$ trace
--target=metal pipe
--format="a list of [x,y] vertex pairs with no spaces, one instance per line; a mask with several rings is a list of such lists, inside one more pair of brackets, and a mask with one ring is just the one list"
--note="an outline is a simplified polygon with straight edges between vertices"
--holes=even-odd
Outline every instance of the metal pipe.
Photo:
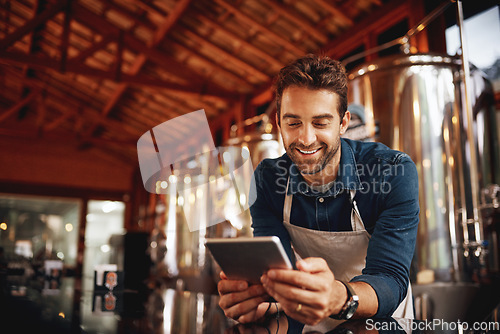
[[[479,213],[479,182],[477,161],[475,143],[473,129],[473,124],[472,105],[470,95],[470,74],[469,59],[464,30],[463,15],[462,0],[457,0],[457,22],[459,29],[461,48],[461,52],[463,77],[465,101],[465,108],[467,123],[467,129],[466,133],[470,154],[470,159],[469,163],[470,169],[470,175],[472,198],[474,231],[476,246],[482,247],[481,246],[483,238],[482,235],[482,219]],[[469,218],[469,213],[467,213],[467,218]]]
[[450,0],[444,3],[443,3],[436,8],[413,27],[403,36],[390,41],[383,44],[369,49],[362,52],[356,54],[343,60],[342,63],[345,67],[350,63],[362,58],[368,55],[384,50],[397,45],[403,45],[407,44],[412,37],[426,28],[429,23],[430,23],[442,13],[446,10],[451,3],[456,0]]
[[435,19],[445,11],[451,4],[451,3],[455,1],[456,0],[451,0],[441,4],[430,13],[426,16],[418,23],[407,32],[402,38],[407,40],[408,42],[411,37],[412,37],[423,30],[424,29]]
[[268,117],[267,113],[263,113],[244,120],[236,124],[233,124],[230,129],[230,137],[232,138],[236,137],[237,130],[240,128],[251,125],[255,124],[261,121],[265,124],[269,123],[268,122]]
[[262,125],[258,128],[267,133],[270,133],[272,129],[272,125],[269,127],[271,114],[275,107],[275,99],[269,105],[264,113],[255,116],[244,120],[236,124],[233,124],[230,129],[230,137],[232,138],[236,137],[237,131],[240,128],[254,124],[262,121]]
[[[450,234],[451,251],[453,271],[452,274],[455,282],[459,282],[461,279],[460,275],[461,273],[459,261],[460,256],[459,252],[460,246],[457,237],[456,226],[457,228],[455,210],[452,209],[448,211],[448,223]],[[445,118],[443,123],[444,129],[443,127],[444,139],[443,144],[446,157],[452,157],[451,138],[453,131],[453,118],[454,108],[449,108],[449,113],[445,114]],[[449,206],[453,208],[454,198],[454,186],[452,178],[453,173],[452,168],[448,160],[444,165],[446,172],[445,182],[446,188],[446,197]]]

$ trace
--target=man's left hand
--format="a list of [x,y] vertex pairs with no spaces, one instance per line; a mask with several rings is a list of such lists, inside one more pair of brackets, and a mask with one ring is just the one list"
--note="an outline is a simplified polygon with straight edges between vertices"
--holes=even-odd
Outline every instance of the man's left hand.
[[346,289],[342,283],[336,280],[332,272],[324,259],[311,257],[298,261],[297,266],[298,270],[276,269],[272,269],[262,276],[261,280],[267,293],[280,303],[283,309],[287,315],[305,324],[314,325],[333,314],[338,314],[347,299],[347,294]]

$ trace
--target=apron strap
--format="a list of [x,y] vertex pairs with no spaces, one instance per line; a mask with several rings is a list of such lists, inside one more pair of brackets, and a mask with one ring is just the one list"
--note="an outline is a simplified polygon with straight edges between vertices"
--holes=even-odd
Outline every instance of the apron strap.
[[[360,231],[364,230],[364,225],[362,221],[356,201],[354,199],[356,192],[353,188],[350,192],[350,201],[352,209],[351,212],[351,226],[353,231]],[[290,219],[291,211],[293,196],[292,194],[288,194],[289,183],[289,179],[288,177],[287,182],[284,204],[283,211],[283,221],[291,225]]]
[[292,194],[288,194],[289,181],[289,177],[288,176],[287,183],[285,197],[283,212],[283,221],[289,224],[290,224],[290,217],[292,202],[293,196]]
[[358,209],[356,201],[354,199],[356,193],[356,189],[351,189],[350,192],[350,201],[352,209],[351,212],[351,222],[352,230],[355,231],[359,231],[364,230],[364,225]]

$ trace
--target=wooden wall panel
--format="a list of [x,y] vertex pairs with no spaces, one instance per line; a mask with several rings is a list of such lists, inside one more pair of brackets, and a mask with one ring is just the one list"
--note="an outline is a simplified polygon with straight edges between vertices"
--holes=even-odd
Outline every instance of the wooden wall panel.
[[29,139],[1,137],[0,146],[0,182],[18,182],[26,184],[60,186],[110,191],[129,192],[132,186],[132,174],[138,163],[134,165],[116,160],[100,152],[96,148],[78,149],[75,144]]

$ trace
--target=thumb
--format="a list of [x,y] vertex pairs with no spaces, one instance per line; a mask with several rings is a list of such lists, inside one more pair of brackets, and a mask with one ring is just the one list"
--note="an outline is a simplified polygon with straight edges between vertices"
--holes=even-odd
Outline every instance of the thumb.
[[323,258],[315,257],[310,257],[298,261],[296,264],[297,268],[302,271],[313,273],[317,272],[330,271],[330,270],[327,263],[326,262]]

